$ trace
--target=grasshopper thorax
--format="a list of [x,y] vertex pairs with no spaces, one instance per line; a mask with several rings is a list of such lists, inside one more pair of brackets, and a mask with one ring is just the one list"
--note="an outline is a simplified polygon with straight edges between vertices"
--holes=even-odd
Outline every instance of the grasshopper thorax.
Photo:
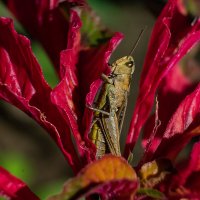
[[115,61],[112,65],[112,73],[117,75],[121,75],[125,74],[132,75],[135,69],[135,67],[134,60],[132,56],[125,56]]

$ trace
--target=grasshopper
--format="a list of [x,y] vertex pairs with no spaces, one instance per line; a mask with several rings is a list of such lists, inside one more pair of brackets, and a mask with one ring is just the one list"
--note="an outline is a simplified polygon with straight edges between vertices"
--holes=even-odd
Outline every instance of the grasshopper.
[[96,108],[90,107],[89,108],[94,111],[94,118],[91,130],[89,134],[89,137],[96,146],[97,149],[96,156],[97,159],[101,158],[105,153],[110,153],[114,155],[121,156],[120,145],[120,136],[124,119],[126,109],[127,105],[127,98],[130,88],[130,84],[135,67],[134,60],[131,55],[137,45],[142,34],[144,30],[142,30],[130,54],[119,59],[114,62],[111,66],[111,73],[107,76],[104,74],[102,74],[102,78],[104,82],[97,98],[96,104]]

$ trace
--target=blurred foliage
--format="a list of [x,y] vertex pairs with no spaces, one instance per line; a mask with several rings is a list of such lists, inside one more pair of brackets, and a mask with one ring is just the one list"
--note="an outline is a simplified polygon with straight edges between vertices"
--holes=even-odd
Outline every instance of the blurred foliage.
[[[98,10],[99,6],[101,7],[101,5],[107,5],[102,7],[104,7],[104,9],[110,9],[111,13],[114,10],[112,6],[119,7],[120,10],[120,6],[128,6],[137,4],[141,4],[145,6],[147,8],[156,16],[158,16],[160,12],[164,6],[167,1],[167,0],[133,0],[88,0],[88,1],[90,4],[91,5]],[[111,7],[109,6],[110,4],[111,6]]]
[[43,48],[42,47],[38,42],[34,41],[32,44],[32,49],[42,68],[44,75],[45,78],[50,85],[52,87],[56,86],[56,85],[58,82],[58,77],[54,69],[52,64]]
[[152,199],[157,199],[159,200],[166,199],[166,198],[163,193],[162,194],[159,190],[148,188],[140,188],[137,192],[137,194],[143,196],[141,195],[146,195],[148,197]]
[[11,152],[4,153],[4,156],[1,155],[0,159],[0,163],[2,167],[3,167],[13,174],[14,175],[21,178],[24,181],[28,183],[31,183],[32,179],[33,178],[35,173],[28,158],[24,155],[12,152]]
[[[102,22],[109,27],[109,24],[117,24],[121,22],[117,19],[120,18],[122,19],[120,20],[124,20],[124,15],[120,15],[121,11],[121,9],[118,4],[114,4],[110,2],[102,1],[96,0],[98,1],[92,0],[88,0],[88,1],[91,6],[100,17]],[[114,19],[110,17],[112,16],[114,16],[115,20],[112,20]]]
[[44,186],[40,187],[36,192],[41,199],[47,199],[48,196],[51,196],[56,194],[60,192],[61,188],[62,188],[64,183],[67,180],[62,179],[58,179],[56,180],[52,180],[54,181],[50,182]]
[[[178,0],[180,1],[180,5],[182,9],[183,14],[187,14],[188,13],[193,17],[199,17],[200,15],[200,1],[198,0]],[[182,7],[181,5],[182,3]]]
[[12,14],[6,7],[2,2],[1,0],[0,3],[0,16],[3,17],[1,16],[5,17],[9,17],[13,19],[14,19],[14,23],[16,30],[20,33],[24,35],[28,35],[27,34],[25,30],[21,25],[15,18]]
[[109,39],[112,35],[112,33],[103,26],[102,26],[100,22],[100,18],[92,11],[94,10],[86,9],[81,14],[82,27],[81,28],[82,41],[81,41],[84,45],[85,46],[96,46]]

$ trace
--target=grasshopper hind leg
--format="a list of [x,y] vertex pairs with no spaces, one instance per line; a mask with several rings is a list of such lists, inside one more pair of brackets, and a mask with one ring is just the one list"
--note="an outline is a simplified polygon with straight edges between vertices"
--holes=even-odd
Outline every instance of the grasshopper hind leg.
[[94,144],[95,144],[96,148],[96,159],[100,159],[101,158],[105,155],[106,151],[106,143],[105,138],[99,125],[99,121],[100,120],[96,119],[92,127],[91,131],[89,135],[89,137]]

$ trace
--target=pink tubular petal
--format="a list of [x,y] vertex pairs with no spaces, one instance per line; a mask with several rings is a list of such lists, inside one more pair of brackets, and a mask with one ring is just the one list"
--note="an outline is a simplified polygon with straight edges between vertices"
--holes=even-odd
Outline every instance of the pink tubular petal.
[[17,178],[12,175],[4,169],[1,166],[0,169],[0,196],[5,196],[12,200],[26,200],[24,199],[31,200],[39,200],[39,198],[28,188],[26,184]]
[[[126,142],[125,154],[126,158],[132,150],[134,146],[140,132],[141,128],[145,122],[152,108],[155,92],[161,81],[166,75],[176,64],[188,51],[192,46],[200,40],[200,32],[197,31],[200,29],[200,21],[197,21],[193,26],[188,20],[187,16],[183,16],[179,11],[177,7],[177,1],[173,0],[169,0],[158,19],[154,27],[152,34],[141,77],[139,96],[138,97],[135,108],[130,127]],[[180,23],[181,27],[178,26]]]
[[[68,17],[69,5],[70,3],[74,3],[78,5],[81,5],[86,1],[82,0],[66,0],[62,1],[58,0],[39,0],[41,1],[33,0],[8,0],[7,5],[10,10],[28,31],[34,37],[39,40],[48,54],[56,68],[59,74],[59,63],[60,51],[65,49],[67,45],[67,37],[69,25]],[[61,1],[63,6],[61,8]]]
[[66,123],[61,114],[59,113],[57,108],[52,103],[50,100],[50,96],[51,88],[47,84],[44,79],[42,72],[38,63],[32,52],[30,47],[30,43],[28,39],[16,33],[13,27],[12,20],[5,18],[0,18],[0,87],[0,97],[10,103],[14,105],[25,112],[34,119],[49,132],[52,138],[54,139],[74,170],[79,166],[79,159],[76,153],[71,137],[69,128]]

